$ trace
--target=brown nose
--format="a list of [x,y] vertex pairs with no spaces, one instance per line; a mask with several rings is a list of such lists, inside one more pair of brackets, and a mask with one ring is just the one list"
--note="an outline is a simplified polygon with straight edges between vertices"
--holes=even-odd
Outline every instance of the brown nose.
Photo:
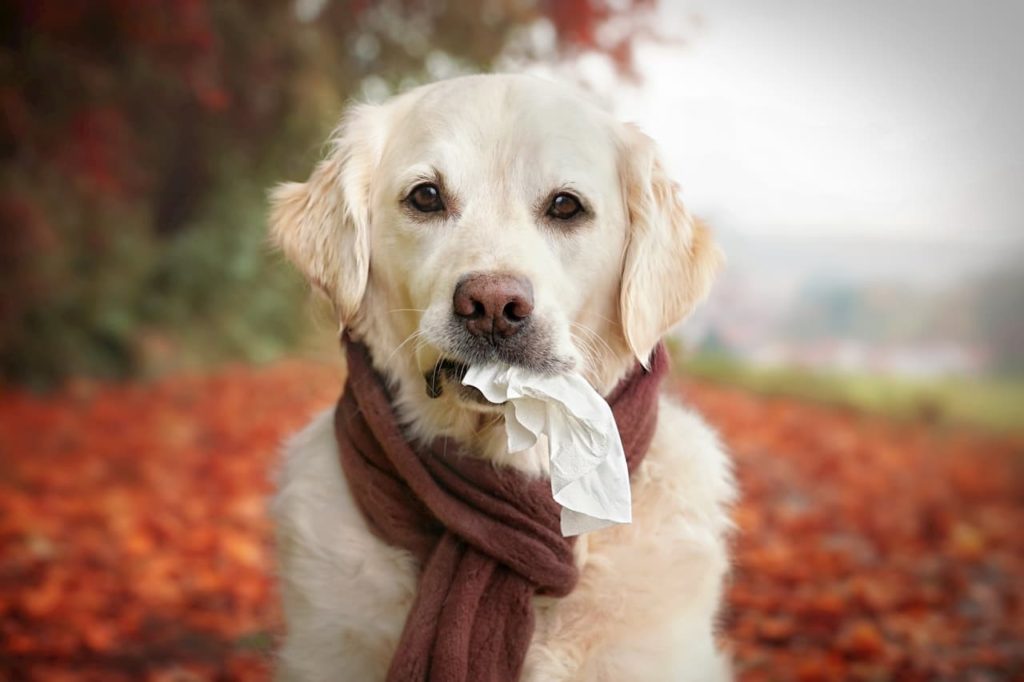
[[456,286],[453,302],[454,314],[463,321],[468,331],[475,336],[510,337],[517,333],[525,324],[533,310],[533,296],[532,285],[528,279],[510,274],[478,273],[464,276]]

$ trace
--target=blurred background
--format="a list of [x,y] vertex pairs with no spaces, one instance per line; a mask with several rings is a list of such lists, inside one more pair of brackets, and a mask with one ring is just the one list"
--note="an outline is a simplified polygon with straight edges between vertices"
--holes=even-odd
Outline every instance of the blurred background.
[[[1021,446],[1024,423],[1024,93],[1019,86],[1024,5],[1013,1],[863,2],[657,0],[357,0],[233,1],[13,0],[0,9],[0,468],[0,678],[203,679],[264,676],[278,628],[263,501],[278,439],[336,396],[341,379],[332,324],[299,278],[266,244],[266,191],[276,182],[306,178],[347,102],[380,100],[423,82],[479,71],[523,71],[577,82],[623,119],[635,121],[658,142],[687,204],[713,227],[729,261],[709,301],[674,334],[679,390],[708,414],[735,451],[748,498],[740,508],[740,566],[724,625],[747,679],[792,679],[792,660],[804,661],[800,679],[1009,679],[1023,673],[1021,569]],[[798,612],[758,594],[795,589],[789,565],[813,563],[834,576]],[[794,534],[822,533],[819,549],[846,557],[795,555]],[[910,534],[904,559],[892,558],[900,533]],[[895,520],[871,515],[903,499]],[[850,585],[850,565],[876,576]],[[873,484],[854,464],[887,474]]]
[[[1019,266],[1024,249],[1024,137],[1018,133],[1024,107],[1015,72],[1024,52],[1015,32],[1023,19],[1018,2],[992,3],[980,12],[965,3],[773,3],[758,7],[736,2],[344,2],[303,0],[265,3],[14,2],[4,12],[0,211],[5,232],[0,252],[0,373],[7,381],[36,388],[51,387],[72,376],[142,377],[226,360],[262,362],[303,349],[316,316],[301,304],[304,287],[265,243],[265,192],[275,182],[305,178],[347,101],[381,99],[422,82],[482,70],[524,70],[580,82],[623,118],[636,121],[659,141],[689,205],[715,227],[730,262],[710,304],[683,332],[689,350],[700,352],[692,370],[780,390],[820,374],[841,374],[855,386],[816,379],[823,398],[889,403],[886,409],[913,410],[915,404],[1003,427],[1021,418],[1018,379],[1024,369],[1024,277]],[[899,376],[901,385],[874,379]]]

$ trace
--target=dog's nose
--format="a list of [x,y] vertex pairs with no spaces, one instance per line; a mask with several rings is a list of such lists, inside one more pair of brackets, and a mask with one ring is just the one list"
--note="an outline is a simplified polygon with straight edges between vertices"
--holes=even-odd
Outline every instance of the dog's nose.
[[529,280],[523,277],[510,274],[492,273],[477,273],[464,276],[456,286],[453,302],[454,314],[463,321],[468,331],[475,336],[510,337],[517,333],[524,325],[533,311],[534,304],[532,286]]

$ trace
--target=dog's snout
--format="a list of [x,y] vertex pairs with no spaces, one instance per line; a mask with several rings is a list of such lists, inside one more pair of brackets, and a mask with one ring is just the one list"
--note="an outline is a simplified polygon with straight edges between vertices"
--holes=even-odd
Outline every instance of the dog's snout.
[[454,290],[453,311],[464,323],[468,331],[475,336],[511,337],[521,329],[532,313],[534,305],[532,285],[528,279],[516,275],[500,273],[476,273],[462,278]]

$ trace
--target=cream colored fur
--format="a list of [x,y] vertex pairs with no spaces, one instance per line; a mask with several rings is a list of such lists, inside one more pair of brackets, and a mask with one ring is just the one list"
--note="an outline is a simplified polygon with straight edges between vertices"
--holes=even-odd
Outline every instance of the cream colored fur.
[[[501,421],[447,393],[432,401],[425,395],[423,374],[447,351],[443,329],[450,316],[454,283],[467,272],[510,271],[531,279],[535,297],[534,315],[551,332],[551,354],[578,369],[599,391],[608,392],[706,293],[719,258],[707,231],[688,216],[657,158],[653,143],[636,129],[619,123],[564,86],[522,76],[475,76],[419,88],[379,106],[355,108],[332,139],[331,151],[306,183],[283,184],[272,196],[271,235],[290,258],[333,303],[341,326],[366,343],[393,391],[396,409],[412,440],[449,435],[497,464],[543,477],[548,469],[545,442],[526,453],[507,453]],[[582,581],[568,598],[536,600],[537,626],[523,675],[524,680],[719,680],[730,678],[727,661],[714,644],[715,620],[727,567],[728,507],[735,495],[730,466],[714,434],[693,414],[663,397],[656,436],[643,464],[633,477],[634,523],[582,536],[575,547]],[[368,530],[346,487],[328,411],[289,442],[274,508],[287,632],[280,654],[280,680],[381,680],[385,673],[415,591],[417,567],[409,553],[380,542]],[[450,218],[418,221],[400,203],[415,183],[439,173],[451,198]],[[543,221],[537,203],[561,187],[584,196],[591,219],[568,230]]]

